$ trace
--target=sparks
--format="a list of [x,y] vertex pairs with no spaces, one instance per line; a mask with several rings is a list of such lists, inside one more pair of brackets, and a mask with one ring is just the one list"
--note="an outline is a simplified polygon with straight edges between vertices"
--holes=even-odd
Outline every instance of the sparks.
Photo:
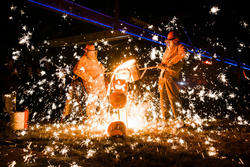
[[89,150],[88,150],[86,158],[88,159],[92,157],[96,152],[95,150],[91,149]]
[[30,41],[29,41],[31,38],[32,33],[30,32],[25,33],[27,34],[22,34],[24,35],[20,38],[19,39],[19,44],[23,44],[21,45],[26,44],[27,47],[30,46]]
[[218,6],[214,6],[210,9],[209,13],[212,14],[217,15],[220,10]]

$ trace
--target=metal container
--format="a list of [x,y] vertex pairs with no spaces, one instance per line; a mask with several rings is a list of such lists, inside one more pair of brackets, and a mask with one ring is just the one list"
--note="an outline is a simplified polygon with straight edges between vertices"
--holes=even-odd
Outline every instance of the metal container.
[[13,112],[11,116],[11,128],[14,130],[24,130],[28,128],[28,117],[29,113],[28,109],[23,110],[25,111],[19,112]]
[[116,68],[115,73],[115,79],[118,80],[118,79],[122,80],[126,80],[126,82],[132,82],[136,81],[140,79],[140,75],[138,67],[138,65],[137,65],[135,60],[133,59],[128,61],[127,61],[119,66],[119,67]]
[[125,136],[126,134],[126,125],[121,121],[114,121],[116,122],[112,122],[109,126],[107,132],[108,130],[108,134],[110,137],[117,136]]
[[138,67],[136,64],[132,64],[134,65],[130,66],[129,70],[130,72],[131,78],[130,76],[130,81],[128,82],[133,82],[139,80],[140,79],[140,75]]

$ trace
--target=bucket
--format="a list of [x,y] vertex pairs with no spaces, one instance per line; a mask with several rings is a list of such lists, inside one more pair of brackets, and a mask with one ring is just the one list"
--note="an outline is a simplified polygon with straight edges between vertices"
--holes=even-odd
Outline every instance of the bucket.
[[130,66],[129,70],[131,75],[130,80],[129,82],[133,82],[139,80],[140,79],[140,75],[138,67],[136,64],[132,64],[134,65]]
[[115,79],[118,80],[116,79],[126,80],[128,82],[132,82],[136,81],[140,79],[140,75],[139,71],[138,66],[135,61],[136,60],[130,60],[120,65],[115,71]]
[[24,130],[28,128],[28,117],[29,113],[28,109],[23,110],[25,111],[19,112],[14,112],[11,117],[11,126],[13,130]]
[[140,79],[140,75],[139,70],[136,64],[133,64],[126,68],[120,69],[116,72],[116,77],[115,75],[116,80],[126,80],[128,82],[132,82],[136,81]]
[[116,74],[115,72],[115,79],[118,80],[125,80],[127,82],[130,80],[131,76],[129,69],[126,68],[124,69],[117,70]]
[[108,130],[107,130],[110,137],[115,136],[125,136],[126,134],[126,128],[125,124],[121,121],[117,121],[113,122],[109,125]]

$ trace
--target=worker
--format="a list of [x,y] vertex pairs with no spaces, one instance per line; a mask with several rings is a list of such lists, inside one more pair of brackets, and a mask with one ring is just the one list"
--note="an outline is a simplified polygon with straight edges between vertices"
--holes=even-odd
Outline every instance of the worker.
[[[167,120],[171,118],[171,114],[174,117],[175,121],[178,115],[179,117],[179,113],[177,109],[181,110],[181,103],[179,97],[179,90],[178,86],[176,82],[179,78],[179,75],[181,70],[183,66],[185,54],[186,53],[185,49],[183,45],[179,43],[179,37],[177,33],[173,31],[172,31],[168,33],[167,40],[165,40],[166,45],[167,47],[164,54],[162,58],[162,62],[158,65],[158,68],[162,70],[161,71],[159,78],[159,83],[158,87],[160,94],[160,103],[163,119]],[[170,109],[172,109],[172,114],[170,111]]]
[[89,119],[93,119],[92,118],[97,112],[97,105],[99,101],[100,105],[99,106],[100,110],[99,114],[101,115],[105,113],[107,108],[106,85],[105,87],[104,73],[105,69],[103,65],[98,61],[97,56],[97,50],[96,50],[94,45],[92,44],[87,44],[84,50],[86,52],[85,53],[80,59],[75,66],[73,70],[74,74],[75,74],[81,78],[83,82],[83,84],[88,95],[88,97],[86,103],[86,114],[88,118]]

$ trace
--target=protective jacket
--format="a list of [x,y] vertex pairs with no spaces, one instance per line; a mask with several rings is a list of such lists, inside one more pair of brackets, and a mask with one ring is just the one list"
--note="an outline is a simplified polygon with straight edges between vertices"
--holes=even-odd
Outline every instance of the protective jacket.
[[168,113],[170,109],[170,105],[175,119],[177,114],[178,116],[176,102],[180,101],[178,97],[179,91],[178,84],[177,86],[176,81],[179,77],[179,75],[183,65],[183,59],[185,56],[185,50],[184,46],[176,42],[175,44],[170,47],[167,48],[163,56],[161,65],[167,68],[161,70],[161,73],[159,79],[159,86],[160,98],[161,108],[164,120],[165,119],[166,119],[170,116]]
[[180,71],[181,70],[180,65],[182,68],[183,62],[182,60],[185,56],[185,49],[183,45],[177,43],[171,47],[168,47],[165,52],[162,59],[162,64],[175,71],[177,75]]
[[105,89],[104,74],[105,69],[101,63],[99,63],[97,59],[91,59],[89,58],[85,55],[83,55],[75,66],[73,70],[73,72],[83,80],[84,86],[88,94],[89,93],[93,93],[98,90],[101,89]]
[[98,101],[100,104],[100,110],[99,114],[102,114],[106,112],[107,106],[107,97],[106,99],[107,94],[106,89],[104,77],[104,73],[105,69],[103,65],[102,64],[98,62],[97,58],[89,58],[85,55],[83,55],[75,66],[73,70],[74,73],[82,79],[83,83],[84,86],[88,94],[88,97],[86,103],[86,113],[89,118],[94,116],[96,114],[97,106]]

